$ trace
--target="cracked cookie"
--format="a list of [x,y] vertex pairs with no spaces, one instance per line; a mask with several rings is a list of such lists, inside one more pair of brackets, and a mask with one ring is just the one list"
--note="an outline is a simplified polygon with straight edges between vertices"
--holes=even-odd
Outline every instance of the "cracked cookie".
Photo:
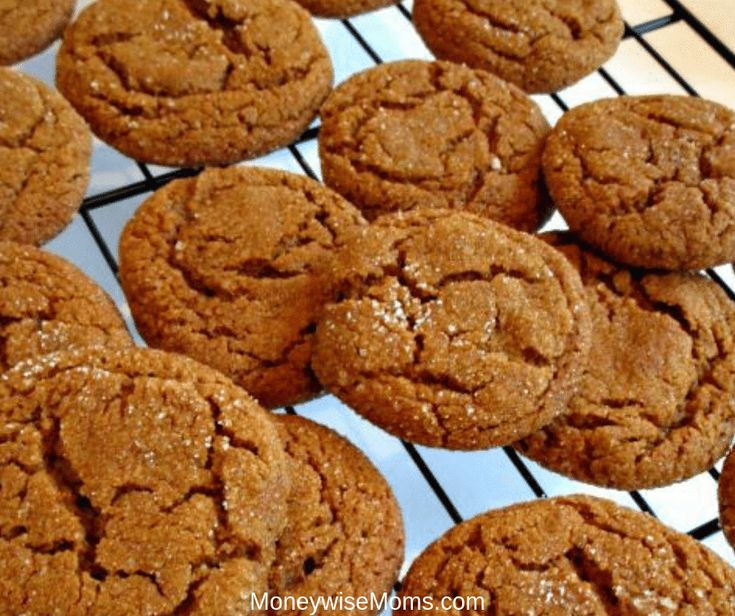
[[359,207],[368,218],[373,219],[382,214],[422,207],[462,209],[486,216],[522,230],[533,231],[543,224],[551,213],[550,202],[542,186],[541,165],[542,148],[549,127],[537,105],[519,89],[485,72],[450,63],[410,60],[381,65],[352,77],[333,92],[321,110],[322,123],[319,140],[320,159],[325,182]]
[[730,544],[735,547],[735,454],[732,449],[726,458],[718,484],[718,492],[720,524],[726,538]]
[[585,248],[570,234],[550,234],[541,236],[562,252],[581,274],[592,318],[592,343],[588,362],[576,395],[571,398],[566,413],[516,445],[521,452],[549,468],[582,481],[627,490],[658,487],[680,481],[706,470],[725,454],[735,432],[735,305],[715,282],[699,274],[635,271],[613,264]]
[[688,536],[670,529],[649,515],[628,509],[606,500],[582,496],[569,496],[535,501],[488,512],[456,526],[428,548],[413,564],[403,583],[401,598],[418,597],[432,599],[438,608],[434,611],[407,608],[394,612],[398,616],[425,614],[454,614],[458,612],[439,608],[442,597],[478,597],[484,601],[485,610],[476,611],[500,616],[523,614],[565,615],[572,614],[704,614],[726,616],[735,612],[735,570],[711,551]]
[[0,5],[0,65],[13,64],[37,53],[49,46],[61,33],[71,17],[75,4],[75,0],[4,0]]
[[103,140],[137,160],[175,166],[221,165],[260,155],[294,141],[308,126],[332,86],[332,65],[327,52],[306,10],[289,0],[97,0],[67,29],[57,61],[57,85]]
[[375,10],[393,4],[394,0],[296,0],[313,15],[328,18],[344,18]]
[[600,100],[572,109],[561,118],[549,137],[543,157],[543,168],[551,196],[570,227],[587,242],[619,262],[647,268],[700,269],[735,260],[735,112],[713,102],[682,96],[643,96]]
[[82,202],[89,180],[89,161],[91,154],[91,137],[85,123],[61,95],[35,79],[6,68],[0,68],[0,239],[33,244],[42,244],[60,232],[70,221]]
[[337,253],[332,271],[336,302],[328,303],[317,329],[313,361],[313,369],[324,387],[368,419],[389,432],[414,443],[457,449],[478,449],[508,444],[536,431],[564,410],[582,372],[590,344],[590,319],[579,275],[560,253],[534,237],[473,214],[446,210],[420,210],[380,217]]
[[284,528],[288,486],[287,461],[272,418],[243,391],[219,373],[186,358],[156,351],[138,350],[53,354],[17,365],[0,379],[0,612],[7,614],[78,614],[120,616],[151,614],[251,614],[250,592],[265,592],[276,540]]
[[23,360],[53,352],[96,346],[127,346],[133,344],[128,331],[115,305],[105,292],[73,265],[59,257],[30,246],[0,241],[0,373]]
[[[297,478],[288,500],[288,524],[277,544],[275,563],[270,575],[270,592],[275,595],[301,597],[336,597],[340,595],[358,597],[389,593],[396,580],[403,559],[404,537],[401,513],[389,486],[380,473],[354,445],[328,428],[303,418],[292,416],[277,416],[275,420],[292,466],[291,476]],[[374,615],[376,611],[366,610],[341,611],[322,609],[318,613],[334,616],[351,614]],[[302,613],[282,610],[279,615]]]
[[595,70],[614,54],[623,35],[624,24],[615,0],[414,0],[413,22],[427,46],[438,57],[487,70],[531,93],[554,92],[574,83]]
[[120,276],[137,328],[150,345],[188,355],[224,372],[268,407],[293,404],[312,397],[322,390],[310,369],[313,335],[318,315],[329,296],[324,280],[333,251],[356,229],[366,224],[356,209],[334,192],[306,177],[275,170],[241,167],[206,171],[197,178],[176,181],[163,188],[141,206],[126,227],[120,245]]

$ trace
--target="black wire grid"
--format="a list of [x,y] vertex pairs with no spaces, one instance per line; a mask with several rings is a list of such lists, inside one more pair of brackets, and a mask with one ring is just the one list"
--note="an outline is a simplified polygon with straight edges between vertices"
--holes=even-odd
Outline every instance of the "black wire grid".
[[[644,36],[683,21],[687,25],[731,67],[735,70],[735,54],[678,0],[664,0],[670,11],[668,15],[636,25],[626,24],[624,39],[634,39],[647,54],[689,95],[698,96],[696,89],[654,47]],[[80,211],[81,217],[113,275],[117,276],[117,264],[111,248],[95,222],[93,212],[102,208],[111,207],[122,201],[154,191],[174,179],[196,175],[198,170],[181,169],[156,175],[145,164],[137,163],[144,179],[85,199]],[[409,443],[401,442],[405,452],[435,496],[452,522],[459,523],[464,519],[459,510],[426,460],[424,451]],[[504,454],[535,496],[541,499],[547,495],[540,482],[524,459],[513,448],[505,447]],[[312,127],[287,149],[302,171],[313,178],[318,177],[302,152],[302,147],[314,142],[318,137],[319,127]],[[341,20],[342,26],[376,65],[383,61],[379,54],[368,42],[359,28],[359,18]],[[719,520],[715,517],[687,531],[689,535],[699,540],[711,538],[720,531]],[[627,92],[606,68],[600,68],[598,73],[614,92],[621,96]],[[643,511],[656,515],[654,509],[638,491],[628,493],[635,504]],[[708,270],[708,274],[735,300],[735,293],[714,270]],[[558,111],[566,111],[568,107],[558,93],[549,96],[558,107]],[[411,17],[409,9],[401,3],[389,11],[398,11],[410,23]],[[681,507],[698,507],[698,498],[681,503]],[[483,486],[483,478],[478,476],[475,484],[479,490],[492,488]],[[715,483],[719,477],[719,473],[714,467],[708,474]],[[288,407],[286,412],[297,413],[294,408]],[[414,522],[408,519],[407,528]]]

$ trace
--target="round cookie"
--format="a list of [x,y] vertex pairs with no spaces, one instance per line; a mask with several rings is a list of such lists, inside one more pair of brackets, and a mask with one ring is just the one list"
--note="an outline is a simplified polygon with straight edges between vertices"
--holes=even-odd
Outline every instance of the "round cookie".
[[91,138],[87,126],[63,97],[39,81],[6,68],[0,68],[0,239],[33,244],[42,244],[60,232],[70,221],[82,202],[89,180],[89,162],[91,154]]
[[322,389],[310,370],[313,334],[317,318],[330,293],[322,279],[327,273],[333,250],[365,222],[357,210],[335,193],[309,178],[275,170],[242,167],[207,170],[197,178],[175,181],[159,191],[142,206],[127,225],[120,243],[120,278],[139,331],[150,345],[188,355],[226,373],[268,407],[293,404],[315,396]]
[[487,70],[531,93],[554,92],[576,82],[602,65],[616,51],[624,31],[624,24],[616,0],[414,0],[413,22],[427,46],[437,57]]
[[575,390],[590,346],[590,319],[579,276],[562,255],[534,237],[469,213],[444,210],[420,210],[381,217],[338,253],[332,270],[338,301],[328,304],[318,326],[312,366],[322,384],[356,411],[392,434],[416,443],[453,449],[478,449],[508,444],[542,427],[562,411]]
[[301,5],[309,11],[312,15],[327,18],[345,18],[375,10],[393,4],[393,0],[297,0]]
[[75,0],[3,0],[0,9],[0,65],[13,64],[43,50],[59,36],[70,19],[75,5]]
[[410,210],[416,207],[453,208],[471,211],[527,231],[533,231],[545,222],[552,211],[542,183],[540,164],[543,144],[549,128],[538,106],[519,89],[485,72],[450,63],[409,60],[380,65],[351,77],[332,93],[322,108],[319,148],[324,181],[360,208],[370,220],[389,212]]
[[598,485],[628,490],[658,487],[680,481],[707,470],[726,452],[735,432],[735,305],[715,282],[699,274],[636,272],[611,263],[587,250],[567,233],[542,236],[565,255],[581,274],[592,318],[592,343],[588,363],[576,395],[571,398],[566,413],[516,445],[520,451],[543,465],[574,478]]
[[142,161],[175,166],[222,165],[259,155],[292,142],[308,127],[331,88],[332,66],[327,52],[306,10],[288,0],[99,0],[86,9],[67,30],[57,61],[57,86],[87,120],[96,134],[125,154]]
[[30,246],[0,241],[0,373],[23,360],[57,351],[97,346],[130,346],[132,342],[127,329],[115,305],[106,293],[72,264],[59,257]]
[[539,500],[489,512],[456,526],[428,548],[414,563],[404,580],[400,598],[418,597],[435,603],[436,611],[423,611],[407,606],[394,612],[398,616],[425,614],[456,614],[460,612],[440,608],[442,597],[476,597],[484,602],[484,608],[473,612],[501,616],[523,614],[565,615],[572,614],[703,614],[725,616],[735,612],[735,570],[711,551],[688,536],[668,528],[651,516],[625,508],[606,500],[581,495]]
[[81,614],[115,616],[154,614],[255,614],[250,592],[265,593],[276,540],[284,527],[288,486],[287,459],[270,416],[245,393],[217,372],[183,357],[139,349],[105,353],[84,351],[68,354],[54,354],[18,365],[0,379],[0,415],[3,419],[0,449],[0,573],[0,612],[8,614]]
[[577,107],[563,116],[549,137],[543,158],[543,166],[548,187],[555,203],[572,229],[587,242],[619,262],[647,268],[700,269],[735,260],[735,112],[713,102],[682,96],[646,96],[605,99]]
[[[282,597],[330,598],[340,596],[359,597],[389,593],[396,580],[403,559],[404,535],[400,510],[388,484],[366,457],[352,444],[332,431],[309,420],[293,416],[277,416],[276,422],[292,466],[291,476],[296,478],[288,502],[288,524],[277,545],[275,562],[270,575],[270,593]],[[375,616],[376,610],[341,610],[323,608],[316,613],[338,616],[354,615]],[[275,613],[281,615],[302,613],[284,609]]]

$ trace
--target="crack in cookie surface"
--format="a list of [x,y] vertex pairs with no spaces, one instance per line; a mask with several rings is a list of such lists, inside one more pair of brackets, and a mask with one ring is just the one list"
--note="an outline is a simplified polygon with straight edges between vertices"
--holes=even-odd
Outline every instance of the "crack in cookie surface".
[[0,127],[0,240],[9,240],[38,245],[50,239],[66,226],[81,203],[89,180],[89,160],[91,153],[91,139],[87,127],[70,106],[59,94],[33,78],[19,74],[9,69],[0,68],[0,99],[4,101],[3,115]]
[[[399,508],[387,483],[362,453],[347,441],[330,430],[306,419],[280,415],[276,421],[292,466],[292,476],[300,478],[289,496],[289,521],[277,544],[275,561],[270,576],[270,591],[281,596],[335,597],[339,594],[358,597],[389,592],[396,579],[403,556],[403,528]],[[279,615],[294,613],[284,610]]]
[[617,260],[636,266],[675,269],[699,269],[735,259],[735,113],[715,103],[687,97],[650,96],[609,99],[581,106],[564,115],[550,136],[544,156],[544,170],[549,190],[569,225],[587,241]]
[[583,1],[537,0],[521,3],[502,0],[417,0],[413,13],[414,23],[427,45],[438,57],[485,69],[530,92],[553,92],[573,83],[592,71],[614,53],[622,37],[624,27],[617,4],[612,0]]
[[[518,505],[481,515],[454,528],[426,550],[415,562],[405,579],[401,593],[406,596],[479,596],[485,599],[487,612],[499,616],[518,613],[637,615],[683,611],[724,615],[735,609],[735,572],[721,559],[689,537],[669,529],[648,515],[623,508],[611,502],[589,497],[574,496],[556,498]],[[401,616],[410,616],[421,612],[408,609],[396,612]]]
[[[213,613],[211,609],[248,609],[242,598],[243,591],[264,591],[276,539],[285,521],[286,468],[283,449],[265,411],[224,377],[191,361],[154,352],[133,350],[115,353],[85,352],[52,355],[20,364],[4,376],[0,452],[2,480],[0,523],[3,568],[14,570],[12,589],[0,598],[0,604],[9,612],[84,614],[168,614]],[[47,582],[51,593],[40,591]]]
[[405,61],[382,65],[353,77],[334,92],[323,108],[320,136],[320,154],[325,181],[358,205],[370,219],[387,212],[412,209],[418,206],[465,208],[525,230],[534,230],[546,219],[549,207],[539,184],[541,150],[548,126],[540,111],[525,94],[489,74],[442,62]]
[[121,316],[110,298],[94,283],[73,266],[60,258],[32,247],[10,242],[0,242],[0,371],[4,371],[22,360],[56,351],[93,346],[127,346],[133,343]]
[[730,394],[735,384],[734,334],[735,330],[735,305],[714,282],[698,274],[642,272],[629,270],[606,261],[578,243],[571,235],[549,234],[545,239],[564,253],[581,273],[593,319],[592,349],[589,362],[581,381],[579,392],[570,400],[568,413],[517,445],[521,451],[543,464],[581,480],[622,489],[639,489],[671,484],[706,470],[725,453],[735,431],[735,407]]
[[283,0],[257,0],[253,2],[201,2],[182,0],[137,1],[133,8],[127,0],[105,0],[84,11],[67,34],[60,54],[57,78],[60,89],[82,113],[99,136],[133,157],[165,164],[224,164],[259,154],[292,141],[306,128],[331,87],[332,73],[331,62],[317,32],[303,9]]
[[313,367],[326,388],[385,429],[415,442],[455,448],[481,448],[504,443],[533,424],[543,425],[560,410],[576,383],[578,366],[588,352],[589,320],[578,277],[561,256],[526,235],[470,214],[440,210],[382,217],[338,254],[334,269],[338,301],[328,305],[318,329]]

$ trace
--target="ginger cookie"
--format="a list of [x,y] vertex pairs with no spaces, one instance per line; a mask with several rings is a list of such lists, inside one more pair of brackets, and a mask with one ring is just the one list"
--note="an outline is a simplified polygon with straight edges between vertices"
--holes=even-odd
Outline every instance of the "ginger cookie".
[[624,25],[616,0],[415,0],[413,8],[413,22],[427,46],[439,58],[453,61],[489,71],[531,93],[550,93],[571,85],[595,70],[613,55],[622,39]]
[[606,99],[583,105],[565,113],[549,137],[543,159],[545,178],[554,201],[571,228],[587,242],[619,262],[647,268],[700,269],[735,260],[735,112],[713,102],[682,96],[646,96]]
[[161,189],[141,207],[125,228],[120,245],[121,281],[139,331],[150,345],[191,356],[226,373],[268,407],[293,404],[315,396],[321,389],[310,368],[313,334],[319,313],[328,297],[328,286],[321,280],[328,272],[332,253],[348,236],[365,223],[358,211],[337,194],[306,177],[275,170],[244,167],[204,171],[198,178],[176,181]]
[[297,0],[301,5],[309,11],[312,15],[327,18],[345,18],[375,10],[393,4],[394,0]]
[[386,213],[423,207],[460,209],[477,213],[526,231],[536,230],[550,215],[550,203],[541,184],[541,158],[543,146],[549,127],[537,105],[519,89],[485,72],[450,63],[410,60],[381,65],[353,76],[334,91],[322,108],[319,150],[324,181],[359,207],[370,220]]
[[0,5],[0,65],[13,64],[37,53],[49,46],[59,36],[70,19],[75,5],[75,0],[4,0]]
[[84,122],[62,96],[39,81],[6,68],[0,68],[0,239],[33,244],[42,244],[60,232],[70,221],[82,202],[89,180],[89,162],[91,154],[91,136]]
[[592,318],[592,343],[588,363],[576,395],[571,398],[566,413],[516,445],[519,450],[541,464],[573,478],[603,486],[629,490],[669,485],[707,470],[725,454],[735,432],[735,305],[715,282],[699,274],[633,271],[611,263],[589,251],[569,234],[549,234],[543,237],[564,254],[581,274]]
[[560,253],[534,237],[473,214],[446,210],[418,210],[408,213],[381,217],[338,252],[332,271],[338,301],[328,304],[317,328],[313,367],[323,386],[363,416],[394,435],[419,444],[456,449],[478,449],[508,444],[536,431],[562,412],[577,386],[589,350],[590,320],[579,275]]
[[[354,597],[380,596],[391,591],[403,559],[404,537],[401,514],[389,485],[367,458],[352,444],[329,429],[306,419],[292,416],[278,416],[275,420],[292,466],[293,487],[288,502],[288,524],[277,545],[275,563],[270,575],[270,593],[283,597],[336,598],[340,595]],[[374,616],[375,610],[338,610],[323,607],[317,614]],[[283,609],[277,613],[282,616],[302,613]]]
[[61,258],[33,247],[9,242],[0,242],[0,373],[23,360],[53,352],[96,346],[130,346],[132,342],[126,327],[114,303],[104,291],[73,265]]
[[407,604],[412,596],[434,603],[436,609],[423,611],[409,605],[393,613],[397,616],[460,613],[440,604],[443,598],[476,597],[485,604],[474,612],[501,616],[523,614],[563,615],[574,614],[703,614],[725,616],[735,612],[735,570],[711,551],[687,535],[672,530],[649,515],[628,509],[606,500],[583,496],[571,496],[534,501],[488,512],[456,526],[428,548],[413,564],[404,581],[400,596]]
[[99,0],[85,10],[67,30],[57,62],[57,86],[88,121],[96,135],[129,156],[142,161],[175,166],[221,165],[258,156],[294,141],[308,126],[332,86],[332,66],[327,52],[306,10],[288,0]]
[[7,614],[83,614],[113,616],[153,614],[254,614],[249,594],[265,592],[276,541],[284,527],[288,486],[287,459],[270,416],[228,378],[187,358],[150,350],[52,354],[20,364],[0,378],[0,416],[2,420],[0,515],[0,612]]

